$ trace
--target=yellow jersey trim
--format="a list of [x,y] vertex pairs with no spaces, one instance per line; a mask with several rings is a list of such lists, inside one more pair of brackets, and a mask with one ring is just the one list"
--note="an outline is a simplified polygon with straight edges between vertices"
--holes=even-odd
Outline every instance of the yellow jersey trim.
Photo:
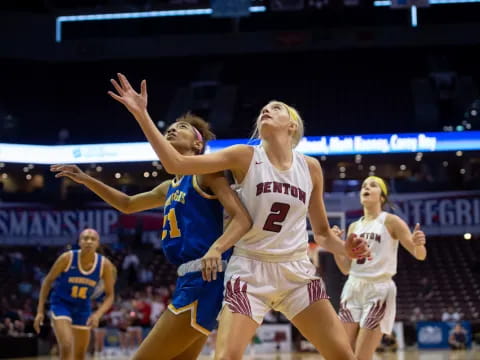
[[194,302],[190,304],[180,308],[176,308],[171,304],[170,303],[168,307],[170,311],[176,315],[177,315],[189,310],[191,311],[191,321],[190,325],[195,329],[201,333],[207,336],[212,332],[208,330],[202,326],[197,323],[196,318],[198,302],[198,300],[195,300]]
[[194,175],[192,177],[192,183],[195,190],[203,197],[207,199],[217,199],[217,196],[213,195],[211,195],[202,190],[198,183],[197,177],[198,176]]
[[83,270],[82,266],[81,265],[80,252],[79,250],[77,259],[78,267],[79,271],[84,275],[89,275],[93,273],[97,265],[98,259],[98,255],[99,254],[95,253],[95,259],[91,269],[87,271]]
[[178,187],[181,183],[183,179],[183,176],[178,179],[175,176],[172,180],[171,178],[171,182],[170,186],[173,188]]

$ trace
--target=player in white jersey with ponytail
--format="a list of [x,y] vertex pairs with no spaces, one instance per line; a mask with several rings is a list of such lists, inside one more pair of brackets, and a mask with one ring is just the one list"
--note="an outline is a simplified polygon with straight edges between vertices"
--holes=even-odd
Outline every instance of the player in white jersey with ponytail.
[[[142,82],[141,94],[136,93],[123,75],[119,74],[119,79],[124,92],[134,101],[124,103],[140,125],[167,172],[179,174],[202,174],[230,170],[240,188],[238,193],[253,221],[252,229],[235,244],[234,253],[227,267],[225,277],[225,298],[217,338],[216,359],[240,359],[267,311],[273,308],[284,313],[308,340],[329,360],[351,360],[355,359],[346,334],[329,300],[322,280],[315,276],[315,267],[308,260],[306,219],[309,215],[315,239],[322,247],[337,254],[352,258],[368,256],[369,252],[364,239],[351,236],[345,243],[330,229],[323,199],[323,177],[320,165],[316,159],[302,155],[293,150],[303,136],[303,122],[295,109],[281,102],[272,101],[261,110],[256,123],[261,142],[261,146],[236,145],[211,154],[192,156],[184,156],[174,149],[158,130],[148,114],[143,97],[147,97],[146,82]],[[205,273],[222,271],[221,252],[227,250],[214,243],[202,259]]]
[[[353,260],[335,254],[335,259],[342,272],[349,275],[342,292],[339,316],[343,323],[358,360],[370,360],[379,344],[383,333],[390,334],[393,328],[395,316],[396,287],[392,279],[397,270],[398,242],[418,260],[426,260],[425,236],[418,223],[412,234],[405,222],[397,216],[381,210],[388,201],[388,190],[386,184],[380,177],[370,176],[364,180],[360,194],[360,200],[363,207],[364,216],[349,226],[348,235],[355,234],[363,238],[368,242],[371,252],[371,257]],[[332,229],[337,235],[341,235],[342,231],[336,227]]]

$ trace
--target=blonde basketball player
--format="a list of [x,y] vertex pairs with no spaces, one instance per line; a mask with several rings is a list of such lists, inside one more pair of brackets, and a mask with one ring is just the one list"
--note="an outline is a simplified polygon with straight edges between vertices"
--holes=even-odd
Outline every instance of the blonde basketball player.
[[[339,316],[343,323],[349,337],[351,345],[356,355],[359,360],[370,360],[379,344],[383,333],[390,334],[393,327],[395,316],[395,307],[396,287],[392,279],[397,269],[397,252],[399,243],[417,259],[422,260],[426,259],[425,236],[418,223],[412,234],[405,222],[397,216],[381,210],[388,200],[388,190],[384,181],[380,177],[371,176],[364,180],[360,194],[360,200],[363,207],[364,216],[349,226],[348,235],[355,234],[365,239],[368,243],[372,254],[371,258],[352,260],[344,256],[335,255],[335,259],[342,272],[349,275],[342,292]],[[334,226],[334,231],[337,235],[341,235],[341,230]]]
[[[323,200],[323,174],[319,163],[316,159],[305,156],[293,150],[303,136],[303,122],[296,110],[281,102],[273,101],[264,106],[257,119],[257,129],[262,142],[261,146],[236,145],[211,154],[192,156],[183,156],[170,145],[155,126],[148,114],[144,99],[147,95],[146,82],[142,81],[140,94],[136,93],[123,75],[118,74],[120,83],[112,82],[119,94],[114,97],[127,107],[136,119],[168,172],[180,174],[203,174],[230,169],[239,187],[239,195],[254,222],[252,229],[235,244],[234,253],[227,267],[225,275],[225,296],[217,338],[216,359],[241,359],[247,346],[266,313],[272,308],[282,312],[323,355],[328,360],[355,359],[345,332],[328,299],[323,281],[315,275],[315,268],[307,258],[308,235],[306,228],[306,219],[309,215],[316,241],[329,251],[351,258],[358,258],[369,254],[365,241],[352,235],[344,244],[330,229]],[[207,272],[221,271],[220,256],[221,252],[214,242],[204,259]]]

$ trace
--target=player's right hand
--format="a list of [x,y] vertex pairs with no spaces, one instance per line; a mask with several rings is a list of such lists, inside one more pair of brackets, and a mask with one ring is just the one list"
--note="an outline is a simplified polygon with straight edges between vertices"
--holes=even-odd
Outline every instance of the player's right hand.
[[216,249],[215,247],[211,247],[206,254],[202,257],[201,261],[202,265],[202,279],[209,282],[217,279],[217,272],[223,272],[223,265],[221,256],[221,252]]
[[74,165],[57,164],[50,166],[50,171],[56,173],[55,177],[57,178],[66,177],[80,184],[84,184],[89,176],[82,171],[78,166]]
[[40,326],[44,325],[43,324],[44,318],[44,314],[42,313],[37,313],[37,314],[34,320],[34,326],[33,324],[34,329],[38,335],[40,332]]

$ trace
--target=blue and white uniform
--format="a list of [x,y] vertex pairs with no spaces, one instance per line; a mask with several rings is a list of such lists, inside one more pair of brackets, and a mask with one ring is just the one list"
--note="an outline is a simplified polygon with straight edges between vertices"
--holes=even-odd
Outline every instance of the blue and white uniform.
[[104,257],[96,253],[94,262],[92,268],[86,272],[81,266],[80,257],[80,250],[72,250],[70,253],[70,260],[65,270],[56,280],[50,296],[50,308],[53,319],[66,319],[72,321],[72,327],[89,329],[86,325],[88,318],[91,313],[91,297],[95,288],[102,277],[104,264]]
[[[224,272],[218,273],[217,280],[209,282],[204,281],[202,277],[199,259],[203,257],[212,245],[223,233],[223,221],[224,215],[222,206],[215,196],[205,193],[198,185],[196,175],[186,175],[181,178],[173,180],[168,190],[164,207],[164,220],[162,236],[162,246],[167,259],[172,263],[179,266],[176,287],[169,309],[176,315],[191,310],[191,326],[207,336],[216,326],[216,319],[221,307],[223,295]],[[231,254],[231,250],[222,254],[223,260],[228,260]]]

